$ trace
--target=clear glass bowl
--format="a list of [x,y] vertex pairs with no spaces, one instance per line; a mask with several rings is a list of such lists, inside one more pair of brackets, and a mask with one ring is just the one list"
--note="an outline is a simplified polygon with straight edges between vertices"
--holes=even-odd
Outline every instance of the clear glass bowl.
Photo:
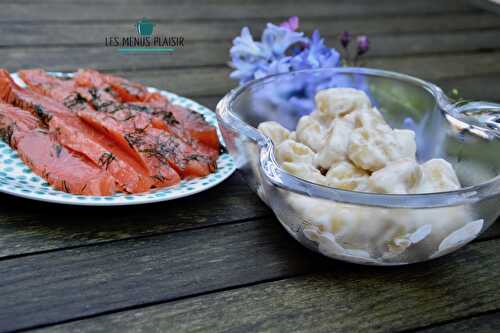
[[[366,68],[338,68],[300,71],[275,75],[253,81],[228,93],[217,105],[217,115],[227,148],[250,186],[273,211],[286,230],[303,245],[332,258],[358,263],[377,265],[400,265],[428,260],[452,252],[473,240],[500,216],[500,104],[481,102],[454,104],[436,85],[403,74]],[[462,190],[425,194],[395,195],[355,192],[318,185],[298,178],[284,171],[276,161],[272,141],[256,130],[261,121],[275,120],[293,129],[302,113],[296,101],[312,104],[314,94],[304,94],[304,85],[314,87],[351,87],[364,90],[392,128],[413,128],[417,135],[417,160],[422,163],[432,158],[444,158],[453,165],[462,184]]]

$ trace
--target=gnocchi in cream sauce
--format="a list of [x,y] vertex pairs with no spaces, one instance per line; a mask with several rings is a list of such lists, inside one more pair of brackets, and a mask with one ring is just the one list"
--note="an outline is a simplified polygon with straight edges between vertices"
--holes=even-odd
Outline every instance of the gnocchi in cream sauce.
[[[285,171],[310,182],[345,190],[389,194],[416,194],[456,190],[461,187],[452,165],[443,159],[432,159],[423,163],[417,163],[415,133],[407,129],[394,129],[389,126],[381,114],[363,91],[349,88],[332,88],[318,92],[315,98],[316,110],[299,120],[295,132],[288,130],[275,122],[263,122],[257,128],[273,142],[277,161]],[[424,210],[385,209],[378,207],[364,207],[360,209],[350,205],[289,193],[287,199],[290,206],[304,218],[303,233],[308,239],[317,243],[320,251],[330,256],[342,258],[344,256],[355,257],[361,262],[369,263],[377,258],[386,258],[396,257],[418,246],[432,247],[437,253],[461,230],[479,230],[465,225],[472,220],[469,213],[462,207],[439,208],[439,220],[433,216],[437,211],[432,209]]]

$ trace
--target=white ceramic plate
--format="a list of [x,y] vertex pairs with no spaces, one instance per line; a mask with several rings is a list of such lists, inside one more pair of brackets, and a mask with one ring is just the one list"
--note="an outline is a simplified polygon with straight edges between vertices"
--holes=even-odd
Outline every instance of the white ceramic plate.
[[[216,186],[230,176],[235,171],[235,164],[230,155],[226,153],[220,155],[217,161],[218,169],[206,177],[189,180],[184,180],[172,187],[159,189],[139,194],[129,194],[119,193],[112,196],[91,196],[75,195],[56,190],[49,185],[45,180],[33,173],[31,169],[22,162],[15,151],[2,141],[0,141],[0,192],[35,200],[64,204],[98,206],[108,206],[142,204],[171,200],[192,195]],[[189,108],[203,115],[210,124],[217,127],[219,138],[223,142],[222,137],[218,128],[215,113],[201,105],[191,100],[166,91],[158,90],[154,88],[147,88],[151,91],[157,91],[169,98],[172,103]],[[25,86],[16,73],[11,75],[18,84]],[[72,74],[57,73],[50,73],[56,76],[72,76]]]

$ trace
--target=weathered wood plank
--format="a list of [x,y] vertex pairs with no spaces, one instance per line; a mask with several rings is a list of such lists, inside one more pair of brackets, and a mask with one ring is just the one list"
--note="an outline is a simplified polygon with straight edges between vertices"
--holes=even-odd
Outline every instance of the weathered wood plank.
[[117,71],[116,74],[142,83],[150,86],[168,90],[184,96],[220,96],[226,93],[238,84],[229,78],[230,68],[223,66],[219,67],[204,67],[166,70],[162,69],[146,71],[137,71],[131,72],[121,71]]
[[[315,29],[319,29],[323,36],[335,37],[342,31],[347,30],[353,33],[364,33],[373,37],[377,34],[426,33],[444,33],[454,31],[489,29],[500,28],[500,21],[496,15],[484,13],[472,14],[448,14],[444,18],[442,14],[421,16],[368,17],[358,18],[341,18],[333,20],[302,20],[300,24],[300,30],[309,34]],[[0,46],[20,47],[25,46],[50,45],[54,46],[71,45],[103,45],[106,36],[115,36],[135,35],[134,22],[124,23],[49,23],[39,24],[11,23],[3,24],[2,29],[3,33],[0,39]],[[239,20],[222,22],[217,21],[203,22],[173,22],[169,20],[158,22],[155,31],[160,34],[175,36],[183,36],[187,42],[213,40],[211,41],[230,40],[240,33],[242,26],[249,26],[254,36],[259,36],[268,19]],[[431,36],[444,39],[438,35]]]
[[500,331],[500,312],[494,312],[496,313],[487,314],[478,316],[471,318],[461,320],[441,325],[437,325],[431,328],[415,331],[421,333],[467,333],[471,332],[492,333],[496,333]]
[[223,96],[221,95],[219,96],[209,96],[195,97],[197,103],[199,103],[204,106],[214,111],[216,110],[217,103],[221,100]]
[[234,175],[222,185],[203,193],[185,199],[142,206],[118,207],[97,207],[91,208],[48,204],[9,196],[1,194],[2,206],[0,210],[0,258],[70,247],[128,238],[197,228],[266,216],[272,214],[259,199],[243,182],[238,175]]
[[484,100],[500,102],[500,75],[496,74],[491,75],[466,77],[460,78],[452,78],[441,80],[439,80],[439,85],[447,92],[451,92],[453,88],[458,90],[460,96],[465,99],[480,100]]
[[482,234],[479,236],[478,240],[483,241],[494,239],[500,237],[500,219],[496,219],[498,220],[487,230]]
[[500,52],[487,52],[485,53],[455,54],[449,55],[431,56],[404,57],[393,59],[385,58],[367,59],[366,63],[369,67],[400,71],[400,72],[416,76],[430,80],[440,80],[449,78],[482,75],[490,75],[494,73],[498,73],[497,63],[500,56]]
[[[433,81],[437,83],[444,82],[447,92],[457,86],[466,98],[491,99],[498,100],[498,93],[500,81],[498,75],[493,73],[500,73],[499,52],[489,53],[465,54],[454,55],[367,59],[366,65],[370,67],[381,68],[389,70],[398,71]],[[189,68],[183,69],[139,71],[133,72],[118,71],[118,74],[144,83],[148,85],[170,90],[182,95],[195,96],[221,96],[237,85],[229,77],[230,69],[226,67],[207,68]],[[489,85],[475,84],[480,83],[484,80]],[[474,79],[460,78],[473,76]]]
[[29,256],[2,261],[0,268],[0,330],[5,331],[31,327],[127,307],[168,300],[195,294],[303,273],[312,269],[322,258],[303,248],[289,236],[273,218],[208,228],[77,248]]
[[218,332],[266,332],[275,331],[316,332],[392,332],[410,329],[488,311],[499,309],[498,284],[500,273],[500,240],[473,244],[450,256],[426,263],[404,267],[381,268],[356,266],[332,262],[327,272],[303,276],[190,298],[184,300],[126,311],[47,328],[46,332],[118,332],[129,330],[138,332],[157,331],[166,332],[203,331]]
[[[166,54],[140,54],[120,53],[117,49],[104,46],[104,39],[101,46],[95,46],[57,47],[53,46],[40,48],[10,48],[2,49],[2,66],[12,70],[34,66],[50,69],[73,70],[80,67],[88,67],[113,70],[122,69],[133,70],[153,68],[169,68],[199,66],[216,66],[226,64],[229,60],[230,41],[210,41],[186,42],[185,47],[179,48],[175,52]],[[472,31],[435,34],[383,35],[373,36],[371,40],[371,48],[367,61],[380,57],[409,56],[420,54],[427,54],[461,52],[468,52],[480,50],[491,50],[500,49],[500,30]],[[329,45],[338,47],[337,36],[326,38]],[[382,62],[389,61],[382,58]]]
[[[487,91],[494,93],[498,83],[496,73],[500,73],[500,52],[479,53],[400,57],[396,58],[386,57],[366,59],[364,66],[398,71],[433,81],[473,76],[481,80],[483,76],[489,76],[489,81],[494,86],[484,87]],[[125,57],[116,56],[113,72],[158,88],[168,89],[179,94],[193,96],[205,96],[222,95],[235,86],[235,82],[230,80],[228,76],[231,70],[225,66],[188,68],[178,68],[174,69],[164,68],[136,70]],[[65,55],[58,63],[43,64],[43,60],[36,64],[50,70],[74,71],[77,67],[86,67],[86,63],[72,63],[71,56],[76,53],[70,49],[66,49]],[[15,62],[15,53],[11,53],[10,60],[5,58],[5,65],[12,71],[22,68],[34,67],[35,59],[26,60],[26,62]],[[153,56],[148,62],[148,57],[143,57],[144,62],[155,63]],[[97,63],[93,63],[97,69],[111,70],[109,68],[103,68]],[[125,59],[127,63],[120,63],[119,59]],[[140,60],[132,60],[137,62],[137,66],[141,66]]]
[[313,5],[310,1],[300,0],[292,2],[284,3],[263,2],[257,3],[249,2],[241,3],[227,2],[222,4],[214,3],[199,3],[196,7],[191,3],[175,3],[171,4],[153,3],[144,4],[130,3],[126,5],[107,3],[101,3],[97,5],[90,5],[86,3],[69,3],[63,2],[49,5],[38,2],[4,4],[0,13],[0,22],[91,21],[98,21],[135,20],[145,16],[151,19],[167,19],[171,21],[186,20],[202,20],[248,18],[281,18],[299,14],[303,17],[319,17],[328,18],[346,16],[365,16],[368,11],[372,15],[423,14],[479,11],[469,6],[465,1],[442,0],[438,1],[426,0],[407,2],[403,2],[396,0],[385,0],[377,1],[377,7],[369,2],[357,1],[339,1]]

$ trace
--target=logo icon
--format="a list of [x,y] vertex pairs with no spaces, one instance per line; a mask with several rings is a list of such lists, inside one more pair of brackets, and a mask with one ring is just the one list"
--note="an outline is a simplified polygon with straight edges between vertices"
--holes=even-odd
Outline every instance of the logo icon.
[[135,26],[136,26],[137,33],[142,37],[148,37],[152,35],[154,30],[155,24],[146,18],[143,18],[137,22]]

